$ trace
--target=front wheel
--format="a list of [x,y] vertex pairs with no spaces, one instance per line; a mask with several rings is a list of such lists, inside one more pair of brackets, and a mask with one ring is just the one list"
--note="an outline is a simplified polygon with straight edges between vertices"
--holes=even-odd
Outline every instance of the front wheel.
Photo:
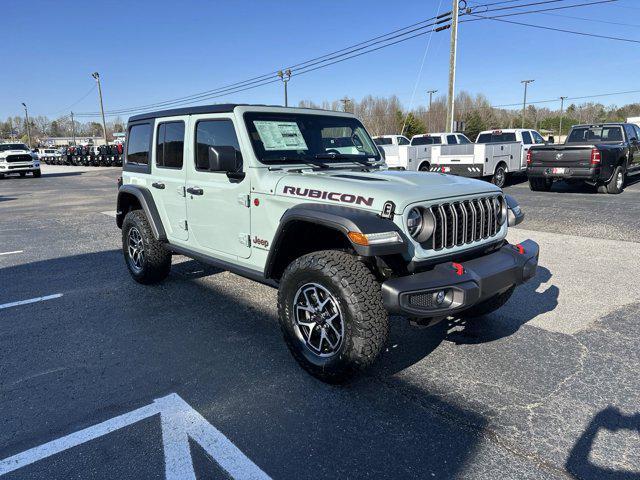
[[282,277],[278,294],[278,304],[279,320],[285,341],[292,354],[299,364],[312,375],[327,383],[342,383],[374,363],[381,353],[388,337],[388,315],[383,306],[380,285],[369,269],[352,254],[339,251],[320,251],[305,255],[293,261],[287,268]]
[[152,284],[161,282],[168,276],[171,266],[171,254],[162,243],[155,239],[150,226],[143,211],[135,210],[127,213],[122,226],[122,248],[126,264],[131,275],[136,281],[142,284]]
[[39,169],[34,171],[33,170],[33,175],[36,179],[37,178],[41,177],[41,170]]

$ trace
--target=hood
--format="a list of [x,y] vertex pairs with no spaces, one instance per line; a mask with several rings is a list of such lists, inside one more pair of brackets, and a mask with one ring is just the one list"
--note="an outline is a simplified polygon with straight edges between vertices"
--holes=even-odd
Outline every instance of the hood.
[[30,154],[32,153],[28,150],[21,150],[15,149],[17,150],[10,150],[0,151],[0,157],[5,157],[10,155],[21,154]]
[[277,195],[368,209],[380,212],[385,202],[392,201],[396,206],[396,213],[400,214],[408,205],[418,202],[447,199],[479,194],[500,192],[499,188],[487,182],[439,173],[386,170],[367,172],[334,169],[316,171],[308,170],[287,172],[278,180],[275,191]]

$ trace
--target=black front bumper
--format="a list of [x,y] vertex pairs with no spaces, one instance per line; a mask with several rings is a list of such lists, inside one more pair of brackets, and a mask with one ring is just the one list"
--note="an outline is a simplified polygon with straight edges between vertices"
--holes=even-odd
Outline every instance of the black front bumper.
[[527,177],[532,178],[567,179],[573,179],[594,182],[601,179],[601,167],[559,167],[564,169],[563,173],[554,173],[554,167],[546,166],[531,166],[527,168]]
[[409,316],[431,317],[447,315],[460,312],[513,286],[524,283],[535,275],[538,263],[539,247],[533,240],[527,240],[516,246],[508,244],[493,253],[458,264],[450,262],[438,264],[431,270],[385,281],[382,285],[383,303],[390,314]]

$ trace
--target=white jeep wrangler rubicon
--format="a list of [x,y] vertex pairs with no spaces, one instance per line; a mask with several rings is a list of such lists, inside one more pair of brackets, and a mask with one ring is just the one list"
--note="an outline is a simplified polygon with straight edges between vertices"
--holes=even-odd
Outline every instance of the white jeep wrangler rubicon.
[[286,343],[296,359],[307,371],[327,382],[341,382],[374,363],[387,341],[389,315],[407,316],[427,324],[451,315],[479,316],[497,309],[509,299],[515,287],[536,275],[539,245],[530,240],[514,246],[505,241],[508,225],[519,223],[524,216],[516,202],[490,183],[443,174],[387,170],[372,138],[352,114],[308,109],[244,105],[211,105],[137,115],[129,119],[125,160],[117,204],[117,224],[122,230],[123,255],[133,279],[146,285],[164,280],[170,272],[172,254],[180,254],[230,270],[238,274],[277,287],[279,319]]
[[0,178],[3,178],[6,174],[17,173],[23,177],[28,173],[32,173],[34,177],[41,177],[40,161],[37,154],[31,152],[25,143],[2,143],[0,146]]

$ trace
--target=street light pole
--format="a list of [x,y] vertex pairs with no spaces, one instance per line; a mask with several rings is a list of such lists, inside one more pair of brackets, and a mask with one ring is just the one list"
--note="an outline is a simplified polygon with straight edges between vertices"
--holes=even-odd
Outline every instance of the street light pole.
[[72,142],[75,147],[76,142],[75,135],[75,125],[74,118],[74,114],[71,110],[71,120],[72,138]]
[[523,104],[522,115],[521,128],[524,128],[525,122],[526,103],[527,99],[527,88],[529,83],[532,83],[536,80],[530,79],[532,80],[524,80],[520,82],[525,85],[524,86],[524,95]]
[[107,133],[105,117],[103,105],[103,100],[101,88],[100,76],[98,72],[93,72],[92,76],[97,82],[101,112],[104,136],[105,145],[108,145]]
[[564,100],[568,97],[564,96],[559,97],[561,101],[560,118],[559,128],[558,143],[562,142],[561,141],[562,129],[563,120],[564,108]]
[[343,103],[343,111],[346,112],[347,112],[347,105],[351,100],[347,97],[346,96],[343,98],[339,100]]
[[438,90],[430,90],[426,92],[429,94],[429,103],[428,124],[428,132],[431,132],[432,108],[432,100],[433,94],[437,93]]
[[455,90],[455,76],[457,51],[458,25],[459,0],[453,0],[451,13],[452,17],[451,24],[450,51],[449,81],[448,90],[448,102],[447,117],[446,132],[453,132],[454,128]]
[[291,69],[287,69],[284,71],[281,70],[277,72],[278,77],[283,81],[284,85],[284,91],[285,107],[288,107],[288,95],[287,84],[291,77]]
[[28,113],[27,107],[26,103],[22,102],[25,112],[26,126],[27,127],[28,143],[29,148],[31,149],[31,142],[30,129]]

